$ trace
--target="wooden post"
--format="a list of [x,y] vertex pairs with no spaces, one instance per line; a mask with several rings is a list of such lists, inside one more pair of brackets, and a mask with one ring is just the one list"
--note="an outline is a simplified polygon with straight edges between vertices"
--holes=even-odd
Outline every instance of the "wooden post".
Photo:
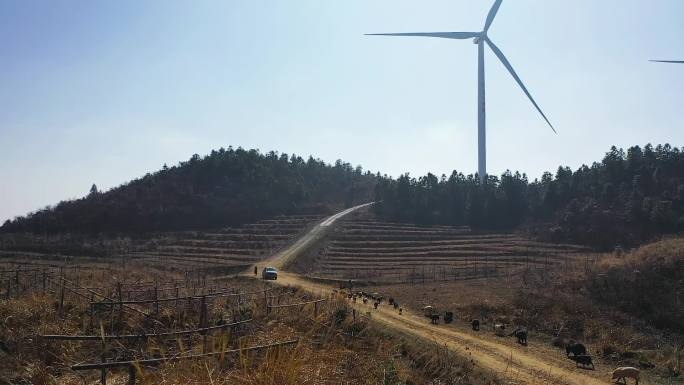
[[159,313],[159,309],[158,292],[158,288],[156,284],[155,285],[154,293],[155,301],[155,315],[158,315]]
[[95,303],[91,301],[90,304],[90,328],[93,328],[94,326],[94,319],[95,307]]
[[129,376],[128,385],[135,385],[136,379],[136,371],[137,371],[134,365],[130,365],[128,368],[128,372]]
[[94,301],[94,294],[91,293],[90,300],[90,318],[91,316],[90,325],[91,329],[96,327],[94,322],[95,318],[94,318],[96,307],[97,309],[96,305]]
[[45,293],[46,289],[46,273],[44,270],[42,273],[42,290],[43,294]]
[[352,316],[354,322],[356,318],[356,310],[354,309],[352,309]]
[[63,307],[64,303],[65,289],[64,281],[62,278],[61,292],[60,297],[60,301],[58,310],[58,314],[60,317],[64,317]]
[[119,301],[119,303],[118,322],[121,323],[123,319],[123,301],[122,290],[122,286],[120,281],[117,281],[117,294]]
[[175,285],[175,299],[176,297],[175,303],[176,313],[179,314],[178,304],[179,290],[177,282]]
[[[105,357],[106,347],[106,340],[104,334],[102,337],[101,363],[105,363],[106,359]],[[106,369],[102,367],[101,372],[101,381],[100,381],[102,385],[106,385]]]
[[207,309],[206,302],[206,298],[204,295],[201,299],[200,311],[199,328],[204,328],[207,321],[206,316]]
[[[206,296],[203,296],[201,300],[199,328],[206,328],[208,323],[208,312],[206,300]],[[202,353],[206,352],[206,341],[207,343],[206,331],[202,332],[203,338]]]

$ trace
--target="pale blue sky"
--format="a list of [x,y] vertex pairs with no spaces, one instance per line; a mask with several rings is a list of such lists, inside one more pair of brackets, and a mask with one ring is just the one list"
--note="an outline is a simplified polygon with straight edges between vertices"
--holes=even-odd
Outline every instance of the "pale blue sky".
[[[239,146],[316,156],[331,162],[338,158],[395,176],[406,171],[416,175],[430,171],[440,174],[456,169],[471,174],[476,168],[476,46],[469,41],[415,38],[365,37],[370,32],[480,31],[492,0],[405,1],[391,0],[355,0],[105,1],[1,0],[0,13],[0,220],[86,193],[93,182],[104,190],[153,170],[223,146]],[[609,146],[667,142],[679,146],[684,144],[682,92],[684,88],[684,66],[648,63],[649,58],[684,59],[684,1],[678,0],[515,0],[505,0],[488,35],[500,46],[560,134],[554,135],[490,51],[487,55],[488,169],[497,174],[507,169],[524,171],[533,178],[562,164],[574,167],[600,159]]]

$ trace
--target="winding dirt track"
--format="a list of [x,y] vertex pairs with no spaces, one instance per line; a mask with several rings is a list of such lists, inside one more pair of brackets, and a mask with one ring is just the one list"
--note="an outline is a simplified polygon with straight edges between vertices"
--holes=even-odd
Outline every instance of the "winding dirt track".
[[[381,306],[376,310],[359,303],[353,305],[359,311],[363,313],[370,311],[372,320],[399,333],[446,346],[463,357],[472,358],[475,365],[489,370],[508,380],[510,384],[548,384],[585,385],[608,384],[608,375],[599,371],[589,372],[576,368],[557,351],[552,351],[556,355],[560,355],[561,359],[549,353],[548,349],[542,348],[538,351],[533,347],[524,348],[498,341],[484,330],[478,334],[463,329],[429,324],[424,317],[406,310],[401,316],[390,306]],[[327,218],[298,240],[293,245],[260,264],[260,269],[266,266],[274,266],[280,270],[277,283],[283,285],[295,285],[315,293],[328,293],[336,287],[325,283],[315,282],[297,274],[283,271],[298,255],[322,236],[336,220],[371,203],[351,208]],[[605,380],[594,377],[601,375]]]

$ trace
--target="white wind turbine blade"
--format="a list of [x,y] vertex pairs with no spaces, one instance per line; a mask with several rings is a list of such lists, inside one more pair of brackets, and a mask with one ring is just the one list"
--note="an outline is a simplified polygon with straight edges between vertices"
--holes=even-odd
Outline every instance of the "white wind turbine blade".
[[429,32],[425,33],[386,33],[364,34],[370,36],[403,36],[426,37],[431,37],[453,39],[467,39],[474,38],[480,36],[480,33],[472,32]]
[[484,32],[488,31],[500,7],[503,0],[496,0],[489,12],[486,21],[484,28]]
[[684,64],[684,61],[680,61],[662,60],[650,60],[651,62],[666,63],[683,64]]
[[558,133],[548,119],[529,92],[507,59],[499,48],[488,38],[485,40],[489,46],[519,85],[527,96],[534,106],[554,132],[554,133]]

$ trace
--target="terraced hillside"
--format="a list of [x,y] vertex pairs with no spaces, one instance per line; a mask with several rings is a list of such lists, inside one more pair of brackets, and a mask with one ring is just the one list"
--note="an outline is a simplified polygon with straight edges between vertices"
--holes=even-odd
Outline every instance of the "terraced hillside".
[[61,268],[65,270],[82,270],[95,269],[112,264],[110,260],[94,257],[82,257],[64,256],[56,253],[52,254],[46,253],[0,250],[0,276],[7,270],[18,270],[23,271],[29,269],[32,271],[36,270]]
[[320,250],[307,274],[329,278],[358,279],[379,282],[407,282],[466,279],[500,276],[514,274],[522,269],[538,269],[565,261],[587,251],[581,247],[571,245],[551,244],[532,241],[515,234],[491,234],[473,233],[469,228],[440,226],[427,227],[398,223],[378,222],[367,214],[343,222],[335,231],[325,248]]
[[[236,227],[220,229],[215,231],[162,233],[152,238],[130,242],[124,247],[110,250],[110,254],[117,257],[113,260],[118,262],[175,271],[190,271],[205,270],[209,273],[224,273],[240,271],[267,257],[303,233],[311,226],[322,218],[322,215],[295,215],[282,216]],[[6,270],[36,268],[55,268],[68,266],[69,269],[88,268],[112,262],[112,258],[88,256],[66,256],[62,254],[25,251],[15,247],[11,250],[0,250],[0,268]]]
[[160,236],[136,245],[133,251],[127,255],[133,262],[151,266],[159,266],[174,270],[185,270],[208,269],[217,273],[245,269],[269,256],[298,236],[323,217],[318,215],[295,215],[291,216],[282,216],[245,225],[208,232],[195,232],[165,233]]

